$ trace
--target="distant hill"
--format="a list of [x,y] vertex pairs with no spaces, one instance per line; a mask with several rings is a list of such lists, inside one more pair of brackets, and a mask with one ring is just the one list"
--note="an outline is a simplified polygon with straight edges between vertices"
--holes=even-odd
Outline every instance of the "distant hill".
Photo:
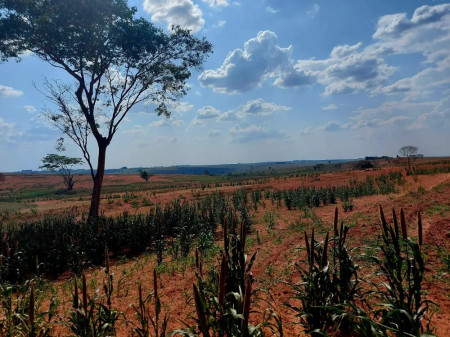
[[[149,174],[173,174],[196,175],[201,175],[205,174],[214,175],[224,175],[250,173],[269,173],[272,171],[281,171],[299,169],[320,164],[324,165],[341,163],[358,160],[359,159],[341,159],[337,160],[300,160],[276,162],[243,163],[211,165],[181,165],[165,167],[143,167],[131,168],[123,167],[119,169],[109,169],[105,170],[105,174],[136,174],[145,169]],[[89,174],[89,170],[75,170],[74,173],[83,174]]]
[[[318,167],[327,167],[327,165],[335,166],[341,163],[356,161],[362,158],[356,159],[315,160],[300,160],[286,161],[270,162],[248,163],[225,164],[211,165],[180,165],[164,167],[143,167],[131,168],[125,167],[114,169],[106,169],[104,174],[137,174],[144,169],[151,174],[171,174],[194,175],[201,175],[205,174],[212,175],[223,175],[242,174],[246,173],[251,174],[267,174],[273,172],[278,172],[293,171],[315,166]],[[77,169],[73,170],[73,174],[90,174],[89,169]],[[16,173],[46,173],[45,171],[24,170]]]

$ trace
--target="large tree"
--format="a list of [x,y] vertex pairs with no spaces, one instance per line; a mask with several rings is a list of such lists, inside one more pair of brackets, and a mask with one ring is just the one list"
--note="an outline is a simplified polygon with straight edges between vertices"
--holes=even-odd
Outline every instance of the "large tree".
[[[211,44],[204,39],[199,39],[191,35],[189,31],[175,26],[170,32],[164,32],[145,19],[136,17],[136,8],[129,7],[126,0],[0,0],[0,52],[3,60],[11,58],[19,59],[25,53],[30,53],[53,66],[61,69],[69,75],[70,81],[46,81],[47,96],[55,103],[56,108],[45,112],[48,119],[79,146],[89,166],[94,183],[89,216],[98,217],[100,198],[105,166],[106,151],[123,120],[132,107],[141,102],[147,102],[155,104],[158,115],[171,116],[166,104],[186,94],[186,81],[191,76],[190,69],[198,69],[211,51]],[[96,170],[88,146],[88,140],[94,137],[98,148]]]

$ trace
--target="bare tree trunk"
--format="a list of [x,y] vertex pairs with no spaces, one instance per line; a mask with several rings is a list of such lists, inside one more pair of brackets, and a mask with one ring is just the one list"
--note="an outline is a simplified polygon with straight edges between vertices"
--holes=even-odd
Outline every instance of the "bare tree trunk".
[[98,144],[99,149],[98,158],[97,170],[95,175],[93,179],[94,184],[92,193],[90,209],[89,213],[89,217],[94,219],[98,218],[99,214],[99,209],[101,197],[101,190],[103,182],[105,168],[105,164],[106,154],[107,145],[100,141]]

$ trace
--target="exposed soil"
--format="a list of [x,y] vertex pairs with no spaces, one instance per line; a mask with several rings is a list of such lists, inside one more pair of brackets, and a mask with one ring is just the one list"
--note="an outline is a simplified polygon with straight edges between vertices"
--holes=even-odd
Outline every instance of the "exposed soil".
[[[417,211],[421,210],[424,230],[424,252],[427,265],[427,273],[425,285],[426,296],[436,304],[432,322],[438,336],[450,336],[450,277],[443,263],[443,254],[449,254],[450,246],[450,173],[414,177],[408,176],[405,183],[396,194],[370,196],[354,199],[354,211],[344,213],[339,203],[340,219],[350,226],[349,242],[358,254],[367,251],[369,243],[374,244],[380,231],[378,209],[379,205],[383,206],[388,221],[392,221],[391,208],[404,209],[410,237],[417,236]],[[303,233],[312,227],[311,215],[305,216],[303,211],[291,210],[273,205],[271,201],[263,199],[265,206],[260,206],[257,212],[253,212],[255,230],[247,247],[249,255],[258,252],[252,272],[256,280],[256,287],[267,290],[272,296],[271,303],[283,319],[285,336],[296,336],[302,333],[294,312],[282,304],[288,302],[294,305],[300,305],[293,298],[293,291],[285,282],[297,282],[299,278],[294,266],[295,262],[305,259]],[[195,186],[165,191],[160,189],[154,194],[149,190],[133,192],[139,201],[146,197],[152,204],[167,202],[181,196],[187,200],[193,200],[213,191],[219,190],[228,193],[243,187],[251,189],[288,188],[297,188],[301,186],[333,186],[346,184],[353,179],[363,180],[368,175],[377,175],[392,171],[399,171],[403,169],[397,167],[366,171],[356,171],[321,174],[317,177],[301,177],[271,178],[267,182],[242,186],[209,187],[204,189]],[[195,280],[193,258],[183,266],[181,262],[171,262],[171,256],[166,256],[166,269],[160,268],[160,297],[164,308],[170,312],[169,330],[183,327],[182,321],[194,310],[192,303],[192,284]],[[116,282],[113,306],[125,313],[128,319],[134,321],[134,311],[131,305],[136,305],[138,297],[137,286],[140,282],[149,293],[152,288],[152,272],[156,265],[154,255],[145,255],[126,262],[115,259],[113,270]],[[0,183],[1,193],[11,189],[17,190],[42,186],[60,188],[60,178],[52,175],[16,175],[6,174],[6,180]],[[59,200],[36,200],[32,202],[39,216],[51,213],[60,213],[77,206],[78,211],[87,209],[89,201],[86,197],[75,196]],[[102,201],[102,212],[106,215],[116,215],[126,211],[133,213],[145,212],[153,206],[132,207],[131,202],[123,202],[124,189],[119,198]],[[310,210],[324,225],[318,229],[318,238],[324,237],[324,233],[332,228],[335,205],[328,205]],[[61,314],[70,308],[71,302],[69,275],[63,275],[54,284],[58,291],[62,305],[60,310]],[[106,175],[105,186],[139,184],[146,184],[139,176]],[[104,274],[101,268],[87,270],[89,290],[91,294],[103,284]],[[358,257],[354,257],[361,265],[360,276],[371,278],[374,269]],[[276,218],[275,230],[268,230],[263,216],[271,211]],[[173,182],[173,176],[151,176],[152,184]],[[80,176],[76,188],[87,188],[91,187],[90,176]],[[130,336],[131,327],[121,323],[118,336]],[[207,266],[219,265],[214,256],[206,259]],[[26,209],[17,214],[18,218],[26,218],[31,211]],[[268,305],[260,300],[257,311],[263,311]],[[252,322],[259,322],[261,318],[257,313],[251,315]],[[261,244],[256,243],[256,229],[260,234]],[[68,334],[64,327],[57,327],[62,335]],[[220,246],[220,232],[216,238]],[[263,295],[267,299],[271,298],[267,295]]]

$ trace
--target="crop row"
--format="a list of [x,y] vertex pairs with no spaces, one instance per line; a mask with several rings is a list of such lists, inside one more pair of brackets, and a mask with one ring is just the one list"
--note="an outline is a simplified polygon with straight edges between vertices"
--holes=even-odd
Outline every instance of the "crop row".
[[[238,226],[236,221],[224,220],[222,227],[224,240],[219,266],[204,271],[202,254],[197,250],[195,255],[196,281],[193,285],[192,300],[193,309],[184,326],[171,332],[167,331],[169,316],[163,313],[163,300],[159,295],[157,274],[154,270],[152,292],[139,283],[138,296],[131,307],[134,311],[134,321],[130,319],[112,305],[115,281],[110,266],[108,249],[104,249],[103,292],[89,293],[85,275],[73,283],[72,306],[65,315],[56,320],[57,299],[52,296],[47,312],[43,310],[43,291],[39,277],[17,289],[5,283],[0,283],[0,336],[52,336],[55,324],[62,324],[75,336],[116,336],[120,325],[125,323],[129,336],[204,336],[255,337],[268,335],[282,337],[285,324],[300,324],[307,334],[315,337],[330,335],[390,337],[432,336],[429,310],[432,303],[424,297],[423,284],[425,268],[422,247],[423,242],[421,217],[418,213],[418,231],[417,240],[409,237],[403,209],[399,221],[393,210],[393,225],[387,223],[383,211],[380,206],[381,228],[379,253],[369,258],[378,276],[379,284],[369,283],[372,289],[361,287],[364,280],[359,277],[360,267],[354,263],[352,252],[347,243],[349,227],[339,224],[337,208],[335,212],[334,228],[319,241],[313,230],[311,234],[304,233],[304,248],[307,256],[289,267],[296,270],[301,277],[301,282],[289,283],[293,301],[283,303],[297,315],[294,322],[283,322],[269,301],[258,301],[258,292],[251,271],[257,253],[247,257],[245,246],[248,228],[244,220]],[[270,307],[264,311],[263,302]]]

